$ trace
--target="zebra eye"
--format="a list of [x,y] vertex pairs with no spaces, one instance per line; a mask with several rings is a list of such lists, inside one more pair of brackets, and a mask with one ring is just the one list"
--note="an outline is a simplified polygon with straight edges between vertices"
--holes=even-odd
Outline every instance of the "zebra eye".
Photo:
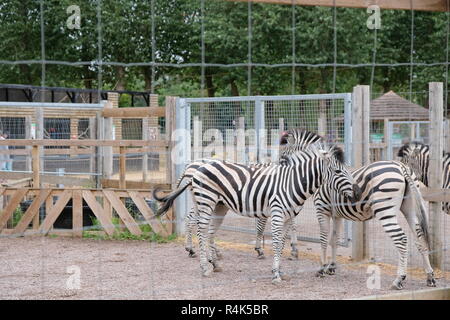
[[342,174],[342,171],[340,170],[335,170],[335,174]]

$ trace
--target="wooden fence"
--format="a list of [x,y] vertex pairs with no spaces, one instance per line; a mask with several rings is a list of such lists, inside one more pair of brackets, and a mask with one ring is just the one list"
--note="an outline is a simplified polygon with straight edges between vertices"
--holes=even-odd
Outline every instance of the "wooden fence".
[[[148,124],[147,119],[165,117],[166,132],[175,125],[174,98],[168,97],[166,107],[124,108],[116,108],[109,102],[97,114],[99,134],[96,136],[102,139],[43,139],[41,135],[37,135],[38,139],[16,139],[0,140],[0,146],[27,147],[22,149],[1,150],[1,153],[31,155],[31,173],[17,172],[1,172],[0,177],[4,179],[20,179],[23,183],[13,186],[9,185],[0,188],[0,234],[7,235],[47,234],[51,232],[81,236],[83,231],[83,211],[85,202],[107,235],[114,234],[113,212],[116,212],[122,231],[125,227],[132,235],[142,235],[139,223],[148,224],[155,233],[166,236],[172,233],[174,219],[172,210],[161,219],[155,217],[146,200],[152,200],[151,192],[157,185],[165,191],[169,191],[174,180],[172,173],[170,134],[153,140],[144,135],[142,140],[114,140],[110,126],[114,118],[142,118],[144,124]],[[63,149],[45,149],[45,153],[70,154],[90,153],[94,156],[99,157],[95,150],[102,150],[101,165],[103,177],[100,181],[100,188],[81,188],[80,186],[62,189],[51,187],[43,187],[43,182],[52,185],[63,183],[72,178],[43,175],[41,160],[45,146],[58,147],[67,147]],[[126,181],[126,154],[139,152],[145,155],[151,151],[166,153],[165,166],[166,170],[165,181],[157,184],[145,181],[145,172],[142,181]],[[66,208],[70,200],[72,200],[72,228],[64,231],[53,229],[54,223]],[[114,148],[119,154],[119,179],[115,180],[111,179]],[[141,213],[141,222],[131,215],[125,205],[127,199]],[[23,214],[15,217],[16,209],[26,200],[30,204]],[[45,208],[45,215],[39,213],[41,208]]]

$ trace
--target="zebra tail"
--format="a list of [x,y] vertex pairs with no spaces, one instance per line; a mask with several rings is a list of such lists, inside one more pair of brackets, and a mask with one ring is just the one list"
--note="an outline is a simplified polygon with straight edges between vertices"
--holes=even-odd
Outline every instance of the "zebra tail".
[[413,179],[409,173],[404,170],[406,180],[411,191],[411,195],[416,203],[416,207],[419,210],[415,210],[421,228],[423,233],[423,235],[429,250],[430,250],[430,239],[428,231],[428,224],[424,202],[422,196]]
[[190,182],[181,187],[179,187],[175,190],[169,194],[163,197],[160,197],[156,194],[161,190],[159,189],[154,189],[153,194],[154,199],[160,202],[162,202],[162,206],[154,213],[158,217],[164,215],[173,205],[173,203],[178,196],[185,191],[186,188],[191,185],[191,180]]

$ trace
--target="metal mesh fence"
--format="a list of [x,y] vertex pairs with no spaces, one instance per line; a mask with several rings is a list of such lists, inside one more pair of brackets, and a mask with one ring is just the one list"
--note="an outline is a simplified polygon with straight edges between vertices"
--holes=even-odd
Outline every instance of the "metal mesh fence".
[[[249,97],[211,98],[201,99],[186,99],[186,103],[190,105],[190,128],[192,133],[191,160],[203,158],[215,158],[246,163],[277,161],[278,157],[278,149],[280,133],[284,130],[296,128],[306,129],[324,136],[328,142],[339,144],[346,152],[348,160],[349,150],[350,136],[348,132],[351,100],[350,95],[346,94],[324,95]],[[312,199],[308,199],[300,215],[296,217],[297,230],[301,240],[318,242],[319,229]],[[252,234],[256,234],[256,219],[250,219],[233,214],[229,214],[224,220],[223,229]],[[348,238],[349,222],[344,223],[341,244],[348,245]]]

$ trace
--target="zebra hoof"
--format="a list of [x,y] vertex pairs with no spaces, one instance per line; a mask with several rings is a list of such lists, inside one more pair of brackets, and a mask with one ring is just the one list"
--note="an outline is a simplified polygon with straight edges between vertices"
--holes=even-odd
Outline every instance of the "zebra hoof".
[[336,271],[336,266],[333,262],[332,264],[328,265],[326,269],[325,268],[325,273],[329,275],[335,275]]
[[434,274],[432,273],[428,274],[427,275],[427,286],[430,287],[436,287],[436,281],[434,277]]
[[210,277],[212,273],[211,270],[207,270],[202,272],[202,276],[206,278]]
[[285,274],[280,274],[281,280],[286,281],[290,281],[291,279],[291,277]]
[[323,278],[325,277],[325,273],[323,269],[320,270],[315,273],[316,277]]
[[290,257],[287,259],[292,261],[294,260],[298,260],[298,251],[294,250],[296,251],[292,251]]
[[281,277],[277,277],[272,279],[272,284],[275,285],[280,285],[282,281]]
[[223,258],[223,254],[219,252],[216,252],[216,255],[218,260],[222,260]]
[[261,260],[266,258],[264,254],[262,253],[260,254],[258,254],[257,259],[260,259]]
[[213,268],[213,272],[222,272],[223,271],[222,267],[218,266],[216,266]]
[[396,290],[403,290],[404,287],[403,282],[405,280],[406,276],[402,276],[396,279],[395,279],[391,286],[391,289]]
[[190,249],[189,254],[188,256],[191,258],[193,258],[197,257],[196,253],[192,250],[191,251]]

